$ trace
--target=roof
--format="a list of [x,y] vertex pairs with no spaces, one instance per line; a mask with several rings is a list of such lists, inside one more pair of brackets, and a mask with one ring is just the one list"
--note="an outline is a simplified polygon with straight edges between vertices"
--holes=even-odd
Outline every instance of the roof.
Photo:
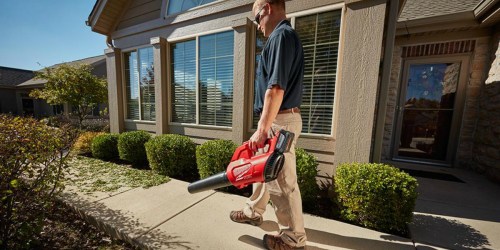
[[440,16],[465,12],[473,12],[475,8],[482,0],[418,0],[407,0],[398,20],[399,21],[413,20]]
[[[105,63],[105,56],[103,55],[99,55],[101,56],[96,56],[78,60],[74,61],[57,64],[54,65],[47,68],[56,68],[64,64],[65,65],[76,65],[87,64],[92,66],[93,67],[101,63]],[[17,86],[22,87],[35,86],[44,84],[46,81],[42,79],[36,79],[32,77],[31,78],[31,79],[26,80],[23,82],[17,85]]]
[[30,70],[19,69],[15,68],[4,67],[0,66],[0,85],[5,86],[16,86],[34,77],[34,72]]

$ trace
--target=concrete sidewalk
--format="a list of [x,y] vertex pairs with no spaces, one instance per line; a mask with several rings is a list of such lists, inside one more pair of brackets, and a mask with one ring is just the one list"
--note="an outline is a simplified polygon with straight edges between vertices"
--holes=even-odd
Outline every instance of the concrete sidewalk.
[[[264,223],[259,227],[234,223],[229,218],[229,211],[241,208],[245,201],[245,197],[218,192],[208,191],[191,195],[187,191],[187,182],[172,180],[165,184],[147,189],[140,188],[130,189],[125,188],[113,193],[93,193],[92,195],[76,192],[74,188],[68,187],[63,194],[63,200],[79,212],[90,222],[105,230],[113,236],[123,239],[141,248],[162,249],[263,249],[262,238],[265,233],[275,233],[279,230],[273,210],[270,206],[264,215]],[[448,183],[443,181],[418,178],[420,187],[415,216],[415,221],[410,227],[412,240],[371,230],[337,221],[305,214],[305,224],[308,237],[307,249],[436,249],[483,248],[500,249],[500,237],[496,232],[500,232],[500,189],[498,185],[490,183],[482,177],[467,172],[461,177],[466,183]]]

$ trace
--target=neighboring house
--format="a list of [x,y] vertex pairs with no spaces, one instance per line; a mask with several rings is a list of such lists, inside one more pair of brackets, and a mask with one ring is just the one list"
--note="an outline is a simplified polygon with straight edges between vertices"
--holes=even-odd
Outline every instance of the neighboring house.
[[[28,102],[24,102],[23,99],[18,99],[16,92],[16,89],[18,85],[34,77],[34,72],[29,70],[18,69],[5,67],[0,67],[0,113],[8,113],[16,115],[29,114],[33,114],[33,106]],[[21,106],[21,109],[17,108]]]
[[[45,100],[32,98],[28,94],[34,89],[39,88],[43,88],[45,81],[40,79],[35,79],[34,71],[28,71],[32,73],[28,76],[27,71],[22,71],[25,72],[26,77],[14,84],[8,90],[4,90],[0,85],[0,94],[2,97],[2,104],[7,103],[9,109],[1,109],[2,113],[11,113],[19,115],[31,115],[38,118],[56,115],[66,113],[71,109],[68,104],[60,105],[48,105]],[[84,64],[90,64],[93,68],[92,73],[97,76],[105,78],[107,73],[105,56],[101,55],[102,56],[97,56],[51,66],[48,68],[55,68],[63,64],[73,65]],[[92,111],[92,115],[97,116],[99,115],[99,109],[105,108],[106,104],[102,104]],[[0,69],[3,73],[3,69],[1,66]],[[19,74],[22,70],[17,70]]]
[[[303,44],[305,52],[304,100],[301,109],[303,120],[303,132],[298,141],[298,146],[314,153],[320,163],[320,175],[333,175],[335,166],[343,162],[376,162],[393,160],[462,167],[460,142],[474,144],[474,128],[461,126],[470,117],[457,115],[467,109],[466,99],[454,94],[468,77],[475,77],[478,96],[492,62],[488,60],[496,52],[490,47],[481,47],[483,43],[498,45],[498,36],[493,40],[495,25],[498,31],[498,1],[446,1],[345,0],[295,0],[287,2],[287,13]],[[173,133],[187,135],[198,143],[213,139],[229,139],[239,144],[248,139],[255,129],[256,118],[252,112],[255,65],[265,41],[252,22],[252,0],[234,0],[204,1],[198,6],[193,1],[145,0],[97,0],[87,22],[94,32],[106,35],[109,48],[105,51],[108,68],[108,87],[111,132],[143,130],[158,134]],[[468,61],[423,61],[424,65],[413,70],[412,47],[423,44],[453,44],[457,41],[467,40],[459,54],[470,58],[479,53],[483,55],[482,71],[475,74],[469,74]],[[411,103],[399,102],[401,83],[408,74],[399,75],[404,68],[410,68],[411,74],[418,74],[428,63],[436,63],[435,70],[441,72],[434,76],[432,83],[444,82],[430,92],[431,100],[422,99],[414,88],[403,88],[411,90]],[[416,114],[412,119],[394,115],[396,105]],[[433,115],[410,109],[431,104]],[[473,35],[462,29],[465,23],[472,25]],[[457,141],[455,133],[467,133]],[[451,127],[441,127],[447,121],[452,121]],[[434,6],[444,6],[433,11],[426,10]],[[474,162],[469,154],[466,161]],[[399,124],[405,124],[404,129],[398,128]],[[449,106],[440,107],[440,102]],[[434,29],[431,34],[426,28]],[[452,132],[445,136],[445,130]]]

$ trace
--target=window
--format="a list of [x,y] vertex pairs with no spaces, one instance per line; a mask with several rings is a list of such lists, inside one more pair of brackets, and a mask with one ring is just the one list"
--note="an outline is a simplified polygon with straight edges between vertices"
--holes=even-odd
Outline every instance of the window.
[[[292,18],[292,21],[295,25],[295,29],[298,34],[303,46],[305,59],[304,86],[303,98],[301,108],[300,106],[303,122],[303,128],[302,133],[327,135],[331,134],[336,77],[341,14],[341,10],[335,10],[326,12]],[[261,32],[257,31],[256,48],[256,55],[258,59],[266,41]],[[259,117],[254,114],[253,127],[256,128]]]
[[301,40],[304,50],[305,61],[303,101],[301,107],[303,122],[303,133],[322,134],[330,135],[331,131],[333,115],[333,108],[337,68],[338,50],[341,14],[339,10],[301,17],[297,17],[295,21],[296,30]]
[[182,12],[198,6],[202,5],[216,1],[217,0],[171,0],[168,2],[167,15],[170,15]]
[[125,70],[127,111],[126,114],[127,119],[154,121],[156,116],[155,113],[155,96],[154,79],[153,56],[153,49],[149,47],[126,53],[125,54]]
[[[186,123],[230,127],[232,123],[233,89],[234,45],[234,35],[233,31],[229,31],[220,33],[202,36],[197,39],[176,43],[172,45],[172,102],[172,122]],[[198,51],[196,47],[198,41]]]

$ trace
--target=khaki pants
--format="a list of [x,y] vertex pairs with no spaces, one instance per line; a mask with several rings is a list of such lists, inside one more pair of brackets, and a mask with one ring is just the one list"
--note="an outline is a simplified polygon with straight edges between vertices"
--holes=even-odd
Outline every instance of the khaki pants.
[[268,183],[255,183],[253,188],[254,190],[252,196],[247,199],[246,204],[243,210],[246,216],[253,217],[263,214],[270,199],[271,200],[281,229],[281,236],[284,241],[291,246],[300,247],[306,245],[306,237],[303,218],[301,194],[297,182],[296,167],[295,148],[296,142],[302,130],[302,121],[300,113],[288,113],[284,114],[278,114],[272,126],[274,132],[284,129],[295,134],[289,153],[285,153],[285,160],[283,168],[279,174],[277,179]]

